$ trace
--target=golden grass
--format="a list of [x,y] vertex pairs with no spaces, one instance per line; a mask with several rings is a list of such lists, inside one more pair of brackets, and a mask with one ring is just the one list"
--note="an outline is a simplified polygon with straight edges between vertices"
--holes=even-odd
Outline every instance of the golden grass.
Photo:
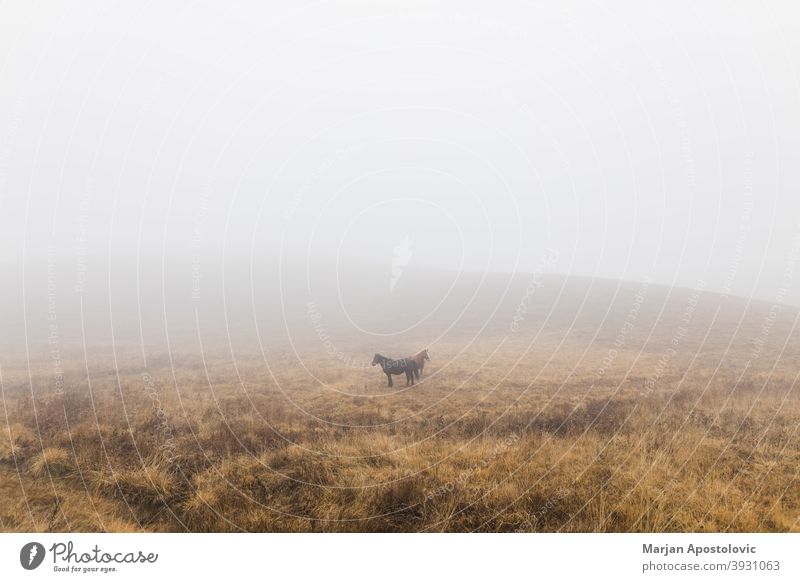
[[30,474],[37,478],[58,477],[64,477],[70,474],[74,470],[74,466],[69,452],[60,448],[54,447],[48,447],[36,454],[30,459],[29,470]]
[[142,370],[133,358],[120,364],[120,381],[95,361],[91,394],[78,366],[66,372],[67,393],[54,395],[47,381],[35,386],[36,415],[24,374],[6,365],[3,403],[14,423],[0,423],[0,520],[3,530],[110,531],[799,531],[800,400],[793,391],[791,370],[767,375],[754,369],[744,382],[733,369],[709,373],[709,364],[676,359],[652,391],[642,389],[660,354],[621,353],[599,380],[594,373],[607,351],[599,348],[584,355],[575,369],[576,351],[567,346],[514,365],[513,349],[486,362],[439,347],[421,385],[389,392],[376,369],[347,369],[320,355],[305,356],[303,363],[331,381],[324,386],[309,378],[300,365],[287,362],[273,370],[280,384],[273,382],[259,358],[207,357],[211,387],[201,365]]

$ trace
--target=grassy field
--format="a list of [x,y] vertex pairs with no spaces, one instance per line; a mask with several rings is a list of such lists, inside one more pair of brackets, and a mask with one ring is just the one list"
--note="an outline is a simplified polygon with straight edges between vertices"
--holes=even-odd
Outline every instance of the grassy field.
[[594,531],[799,531],[800,405],[788,379],[747,378],[701,370],[686,377],[670,374],[653,387],[639,371],[659,365],[652,355],[633,365],[630,354],[620,354],[600,380],[593,379],[603,354],[585,357],[586,374],[570,369],[570,347],[560,349],[561,359],[512,367],[513,361],[496,355],[483,364],[480,357],[438,351],[446,367],[437,369],[436,356],[422,384],[389,392],[377,369],[343,369],[326,359],[303,359],[327,385],[316,384],[298,364],[271,365],[277,380],[267,380],[263,361],[207,357],[204,362],[176,356],[175,366],[137,370],[135,365],[120,365],[119,371],[93,372],[91,390],[79,369],[65,370],[66,392],[48,395],[22,388],[24,370],[4,369],[3,428],[0,444],[0,525],[4,531]]
[[169,350],[148,350],[146,363],[137,349],[61,351],[58,363],[45,353],[3,357],[0,417],[0,529],[7,531],[562,531],[800,531],[800,401],[795,384],[800,360],[791,310],[773,318],[768,305],[720,310],[720,303],[686,293],[663,301],[650,289],[646,306],[637,305],[634,288],[610,311],[598,303],[586,309],[606,315],[566,324],[530,310],[513,333],[494,326],[492,333],[451,335],[430,346],[432,359],[421,383],[408,389],[399,380],[391,390],[378,368],[370,368],[370,345],[336,343],[354,357],[347,365],[334,353],[309,340],[300,351],[237,352],[186,345]]

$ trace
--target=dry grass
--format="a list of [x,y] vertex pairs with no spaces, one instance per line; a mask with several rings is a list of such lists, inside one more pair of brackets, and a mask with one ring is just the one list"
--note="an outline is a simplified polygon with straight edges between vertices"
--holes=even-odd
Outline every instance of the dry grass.
[[569,368],[576,352],[561,348],[559,360],[531,361],[513,368],[511,360],[497,356],[483,366],[441,348],[426,380],[414,389],[388,392],[375,369],[343,370],[326,358],[305,358],[330,384],[317,384],[296,364],[275,370],[281,384],[270,383],[256,359],[208,360],[213,390],[195,364],[149,371],[149,380],[131,363],[120,372],[120,386],[109,371],[88,390],[77,371],[70,375],[66,394],[54,394],[39,386],[34,416],[30,391],[5,383],[3,403],[12,424],[4,424],[0,434],[1,516],[3,530],[119,531],[798,531],[800,444],[797,421],[800,405],[787,376],[755,374],[741,381],[733,371],[709,375],[705,367],[676,362],[652,391],[643,391],[647,370],[657,364],[657,354],[641,356],[636,364],[624,353],[599,381],[591,375],[605,352],[585,355],[582,372]]
[[37,478],[42,479],[49,477],[65,477],[74,471],[74,467],[72,458],[68,451],[61,448],[53,447],[47,447],[40,452],[32,456],[29,463],[29,471],[31,475]]

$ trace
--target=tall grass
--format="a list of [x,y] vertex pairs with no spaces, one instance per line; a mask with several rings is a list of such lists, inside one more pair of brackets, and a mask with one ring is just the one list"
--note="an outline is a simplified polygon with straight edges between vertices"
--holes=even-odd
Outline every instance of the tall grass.
[[[599,381],[591,375],[604,351],[588,354],[577,372],[568,367],[580,355],[565,348],[556,362],[530,361],[514,366],[514,357],[497,356],[486,365],[467,357],[434,359],[423,382],[412,389],[389,392],[375,369],[340,369],[327,386],[314,382],[300,366],[284,365],[270,376],[257,358],[236,361],[243,381],[223,362],[210,366],[211,387],[201,367],[149,368],[146,381],[135,359],[120,364],[119,379],[100,362],[94,362],[91,392],[79,367],[66,371],[66,393],[55,394],[47,380],[35,381],[32,393],[24,374],[6,365],[0,427],[0,523],[4,530],[115,531],[799,531],[800,400],[793,389],[791,374],[751,375],[743,381],[734,370],[709,374],[709,367],[676,360],[651,391],[642,389],[657,356],[623,354]],[[304,357],[307,368],[334,369],[329,358]]]

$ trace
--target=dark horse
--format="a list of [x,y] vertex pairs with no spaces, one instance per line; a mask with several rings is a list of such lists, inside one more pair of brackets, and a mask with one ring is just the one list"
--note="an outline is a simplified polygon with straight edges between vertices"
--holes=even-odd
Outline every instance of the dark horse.
[[392,360],[379,354],[375,354],[372,363],[373,366],[380,364],[388,379],[388,386],[393,387],[392,375],[406,374],[407,385],[414,385],[415,381],[415,376],[418,372],[418,367],[416,362],[409,358],[405,358],[397,360]]
[[417,365],[417,369],[415,373],[416,378],[419,379],[422,374],[426,361],[430,361],[430,358],[427,351],[429,350],[425,349],[415,355],[408,358],[414,361]]

